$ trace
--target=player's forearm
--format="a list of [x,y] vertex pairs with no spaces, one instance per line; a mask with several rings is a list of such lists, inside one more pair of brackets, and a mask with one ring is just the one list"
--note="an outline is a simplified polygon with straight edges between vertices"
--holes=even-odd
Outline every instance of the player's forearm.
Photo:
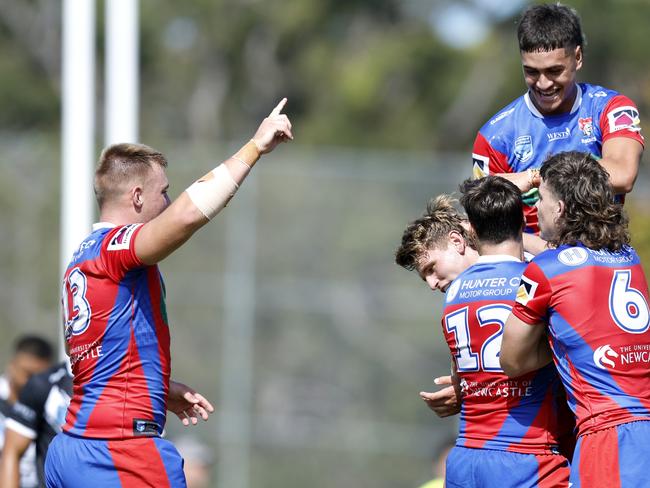
[[19,488],[19,461],[20,459],[16,454],[5,449],[2,453],[0,464],[0,485],[4,488]]
[[548,242],[544,240],[540,237],[534,234],[524,233],[523,236],[523,242],[524,250],[529,253],[535,256],[548,249]]
[[261,156],[261,152],[252,138],[251,140],[244,145],[232,156],[222,163],[227,167],[231,177],[236,184],[240,185],[247,176],[252,168],[257,162]]
[[535,370],[542,368],[551,362],[552,356],[547,344],[545,346],[541,341],[535,345],[530,347],[519,347],[510,344],[502,345],[499,359],[501,367],[506,375],[510,377],[517,377]]
[[504,327],[499,358],[501,367],[506,375],[510,377],[516,377],[537,369],[547,364],[551,360],[550,351],[544,331],[545,329],[542,324],[527,324],[511,313]]
[[530,356],[526,357],[525,355],[515,353],[511,351],[505,353],[502,351],[499,358],[501,367],[504,373],[509,377],[517,377],[536,369],[535,362],[531,360]]
[[616,194],[625,194],[632,191],[638,174],[638,165],[632,162],[627,164],[607,158],[603,158],[599,162],[608,173],[610,178],[610,182]]
[[205,219],[210,220],[216,216],[228,203],[260,157],[262,152],[251,138],[239,151],[198,180],[185,191],[194,205],[205,218],[196,220],[193,224],[200,226],[206,223]]
[[539,173],[537,170],[527,170],[527,171],[512,173],[499,173],[494,175],[508,180],[517,186],[522,193],[525,193],[529,191],[533,188],[539,186],[540,182]]
[[613,137],[604,142],[602,149],[602,158],[598,161],[609,174],[611,183],[615,193],[622,194],[631,192],[637,177],[643,150],[642,144],[636,140],[626,137]]

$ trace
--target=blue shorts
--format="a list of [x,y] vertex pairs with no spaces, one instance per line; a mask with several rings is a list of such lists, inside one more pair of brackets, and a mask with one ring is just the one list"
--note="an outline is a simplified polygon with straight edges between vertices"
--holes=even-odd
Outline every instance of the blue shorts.
[[445,488],[567,488],[569,484],[569,462],[564,456],[557,454],[524,454],[506,451],[460,447],[456,446],[450,452],[447,458],[446,465]]
[[150,487],[155,488],[186,488],[182,457],[170,441],[157,437],[147,437],[119,440],[87,439],[60,433],[53,440],[49,447],[45,464],[46,487],[51,488],[125,487],[132,488]]
[[577,443],[573,459],[570,479],[573,488],[588,488],[598,486],[617,488],[645,488],[650,487],[650,478],[647,473],[647,464],[650,447],[650,421],[634,421],[580,436]]

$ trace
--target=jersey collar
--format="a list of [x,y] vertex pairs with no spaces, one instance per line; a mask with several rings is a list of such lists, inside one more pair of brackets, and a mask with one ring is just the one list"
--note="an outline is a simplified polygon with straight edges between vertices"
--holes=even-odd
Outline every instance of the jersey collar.
[[[528,108],[535,117],[541,118],[545,117],[536,107],[530,98],[529,92],[526,92],[524,96],[524,100]],[[581,103],[582,97],[582,90],[579,84],[576,82],[577,92],[576,97],[573,105],[569,113],[573,114],[579,107]]]
[[97,222],[92,225],[92,231],[94,232],[101,229],[108,228],[112,228],[116,227],[116,225],[108,222]]
[[508,261],[515,262],[521,262],[521,260],[514,257],[515,256],[499,254],[497,255],[482,255],[477,259],[476,263],[492,263]]

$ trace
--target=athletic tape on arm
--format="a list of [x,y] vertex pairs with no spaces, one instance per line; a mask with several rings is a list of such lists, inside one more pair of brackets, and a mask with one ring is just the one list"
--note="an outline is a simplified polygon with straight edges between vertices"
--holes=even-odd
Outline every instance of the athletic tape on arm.
[[205,217],[210,220],[220,212],[234,195],[238,188],[238,186],[223,163],[208,173],[185,190],[192,201]]

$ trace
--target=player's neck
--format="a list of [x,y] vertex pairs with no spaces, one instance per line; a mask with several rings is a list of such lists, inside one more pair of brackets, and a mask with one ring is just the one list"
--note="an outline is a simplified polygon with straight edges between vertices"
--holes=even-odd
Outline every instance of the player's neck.
[[505,255],[512,256],[520,260],[523,260],[523,245],[521,240],[508,240],[497,244],[489,243],[479,243],[479,253],[481,256],[488,255]]
[[113,207],[104,208],[100,211],[99,220],[101,222],[105,222],[113,224],[117,226],[130,224],[134,223],[139,222],[136,215],[132,212],[126,211],[122,209]]

